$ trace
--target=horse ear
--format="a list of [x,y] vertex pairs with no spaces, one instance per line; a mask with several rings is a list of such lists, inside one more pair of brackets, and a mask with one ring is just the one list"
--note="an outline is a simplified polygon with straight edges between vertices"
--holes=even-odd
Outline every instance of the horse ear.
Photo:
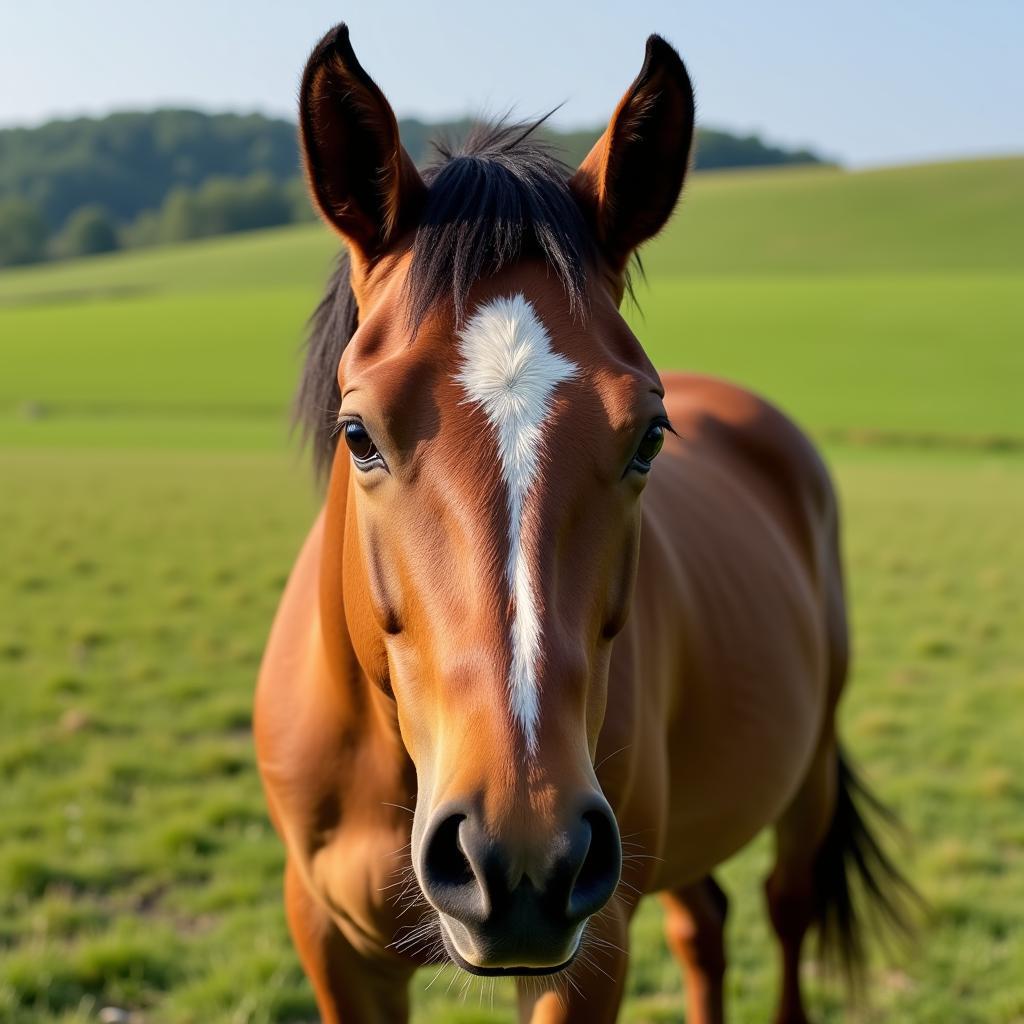
[[647,39],[645,60],[642,69],[621,100],[609,124],[571,180],[570,187],[591,224],[606,260],[618,273],[624,270],[633,251],[662,228],[675,208],[688,166],[694,123],[694,100],[692,86],[684,64],[675,50],[657,34]]
[[410,157],[401,145],[396,117],[384,95],[360,64],[351,46],[347,25],[335,25],[316,46],[305,67],[300,88],[300,137],[309,189],[314,202],[324,219],[336,229],[363,260],[370,261],[384,252],[388,245],[416,220],[426,188]]

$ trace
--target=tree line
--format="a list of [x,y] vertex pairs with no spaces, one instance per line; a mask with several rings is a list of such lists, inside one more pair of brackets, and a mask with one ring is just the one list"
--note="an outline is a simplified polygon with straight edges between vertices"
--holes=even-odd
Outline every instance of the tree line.
[[[149,246],[313,219],[301,176],[294,123],[261,115],[209,114],[187,110],[159,110],[51,122],[38,127],[0,130],[0,266],[108,252],[121,247]],[[771,147],[758,138],[705,129],[698,131],[696,169],[821,161],[814,153]],[[455,141],[470,128],[470,120],[438,124],[403,118],[400,124],[404,145],[420,166],[432,158],[431,140],[441,135]],[[565,132],[545,127],[541,130],[572,165],[579,162],[596,139],[599,130]]]

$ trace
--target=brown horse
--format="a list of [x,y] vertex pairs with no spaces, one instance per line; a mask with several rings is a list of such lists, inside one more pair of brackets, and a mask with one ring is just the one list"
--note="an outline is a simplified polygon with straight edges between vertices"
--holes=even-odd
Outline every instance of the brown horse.
[[643,67],[587,159],[571,174],[523,129],[500,125],[477,135],[422,177],[401,146],[393,110],[355,58],[345,26],[336,27],[313,51],[301,84],[301,137],[312,198],[349,251],[315,317],[299,404],[328,480],[326,504],[304,545],[283,597],[260,674],[255,723],[260,767],[273,820],[287,848],[285,897],[290,928],[325,1022],[405,1021],[408,980],[418,965],[451,961],[474,975],[516,975],[524,1022],[614,1021],[626,978],[629,921],[643,894],[661,894],[669,944],[685,970],[690,1023],[722,1020],[726,899],[711,871],[768,825],[778,841],[766,899],[783,960],[779,1022],[805,1021],[798,970],[804,934],[814,925],[854,964],[864,951],[850,884],[858,874],[883,910],[896,911],[890,883],[900,881],[858,812],[859,787],[837,745],[835,715],[849,655],[834,493],[822,461],[803,434],[767,402],[723,381],[657,373],[619,312],[631,256],[672,214],[689,161],[694,112],[691,84],[676,51],[652,35]]

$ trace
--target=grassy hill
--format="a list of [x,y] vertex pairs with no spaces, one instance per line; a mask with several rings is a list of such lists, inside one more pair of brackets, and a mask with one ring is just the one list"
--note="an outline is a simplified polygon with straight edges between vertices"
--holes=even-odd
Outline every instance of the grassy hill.
[[[1024,158],[849,173],[821,168],[709,174],[694,177],[677,218],[644,255],[648,281],[638,288],[641,308],[627,313],[659,365],[724,373],[765,391],[820,434],[900,434],[981,442],[1024,439],[1024,403],[1017,401],[1024,351],[1013,343],[1024,316],[1020,276],[1024,261]],[[313,225],[0,274],[0,324],[5,372],[0,377],[0,436],[21,442],[208,444],[279,443],[306,317],[316,301],[338,244],[325,229]],[[197,431],[173,419],[199,416],[206,421]],[[122,432],[115,420],[134,424]]]
[[[643,251],[648,274],[711,274],[871,272],[945,270],[1022,270],[1024,249],[1018,242],[1024,229],[1024,156],[998,159],[915,165],[854,172],[826,166],[720,171],[691,176],[677,214],[665,232]],[[0,306],[122,292],[292,285],[319,287],[318,276],[337,247],[333,237],[319,226],[295,226],[173,247],[98,257],[58,266],[10,269],[0,273]]]

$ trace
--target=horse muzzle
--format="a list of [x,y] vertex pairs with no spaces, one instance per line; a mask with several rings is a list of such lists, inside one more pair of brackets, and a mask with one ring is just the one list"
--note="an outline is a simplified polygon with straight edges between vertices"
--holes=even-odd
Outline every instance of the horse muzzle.
[[568,967],[578,951],[587,920],[610,900],[619,882],[622,859],[619,831],[610,807],[599,793],[591,793],[577,803],[577,809],[541,843],[535,834],[518,838],[488,829],[470,806],[448,803],[434,812],[421,845],[417,871],[423,892],[440,917],[442,938],[455,964],[474,974],[546,974]]

